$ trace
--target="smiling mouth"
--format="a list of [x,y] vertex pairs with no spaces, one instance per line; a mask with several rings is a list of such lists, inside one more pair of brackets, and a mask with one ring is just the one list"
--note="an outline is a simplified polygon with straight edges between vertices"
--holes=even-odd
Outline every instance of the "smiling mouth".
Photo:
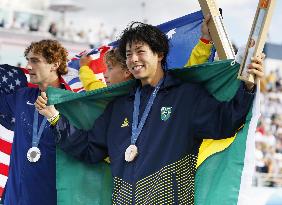
[[132,69],[132,70],[137,71],[141,70],[144,66],[142,65],[136,65],[138,66],[134,66]]

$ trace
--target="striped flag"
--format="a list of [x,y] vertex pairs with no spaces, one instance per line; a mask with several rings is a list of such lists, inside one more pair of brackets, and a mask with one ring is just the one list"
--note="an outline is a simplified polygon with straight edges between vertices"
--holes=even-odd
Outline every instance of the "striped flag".
[[10,157],[12,145],[13,137],[13,132],[0,125],[0,198],[1,198],[8,176],[9,165],[10,161]]
[[97,78],[103,82],[105,82],[104,75],[105,70],[106,72],[106,66],[103,59],[105,54],[108,50],[112,49],[112,46],[105,45],[95,49],[84,51],[79,54],[74,56],[68,64],[68,74],[63,76],[62,76],[66,82],[68,84],[69,84],[74,92],[80,92],[84,91],[83,85],[82,84],[79,78],[79,69],[80,69],[79,65],[79,61],[82,55],[85,54],[92,57],[93,60],[91,61],[89,66],[95,74]]
[[[0,113],[0,198],[2,197],[3,191],[8,177],[8,173],[10,161],[10,156],[12,148],[13,136],[13,132],[10,130],[13,130],[14,126],[15,119],[11,116],[3,115],[5,114]],[[24,76],[24,71],[20,68],[5,64],[0,66],[0,94],[9,94],[20,88],[27,86],[27,79],[25,75]]]

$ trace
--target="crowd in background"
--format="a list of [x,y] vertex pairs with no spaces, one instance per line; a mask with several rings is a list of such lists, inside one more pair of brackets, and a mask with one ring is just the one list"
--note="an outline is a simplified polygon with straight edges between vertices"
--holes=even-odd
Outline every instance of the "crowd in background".
[[259,123],[257,129],[255,138],[256,140],[256,150],[255,154],[256,160],[256,176],[254,180],[254,184],[260,186],[282,186],[282,77],[279,69],[278,69],[269,73],[261,84],[262,93],[261,98],[261,115]]
[[58,39],[62,38],[65,40],[73,41],[78,42],[85,42],[89,43],[91,48],[96,47],[101,45],[105,45],[116,40],[117,29],[113,28],[111,32],[107,32],[104,26],[104,23],[100,23],[99,27],[95,29],[90,28],[86,31],[87,30],[76,30],[76,28],[73,24],[72,22],[63,30],[59,31],[55,22],[52,22],[49,27],[49,28],[48,32],[55,37],[60,38]]
[[18,18],[14,17],[12,22],[8,23],[3,19],[0,19],[0,28],[12,30],[17,30],[25,32],[41,33],[48,34],[49,32],[50,37],[54,37],[60,40],[64,40],[74,42],[85,43],[89,43],[90,47],[95,47],[107,44],[116,40],[117,30],[115,27],[109,32],[106,29],[104,23],[100,23],[100,25],[95,28],[91,28],[87,29],[77,28],[73,22],[66,22],[65,25],[62,25],[62,21],[59,25],[57,22],[50,22],[47,28],[44,27],[40,19],[35,17],[33,21],[24,21]]

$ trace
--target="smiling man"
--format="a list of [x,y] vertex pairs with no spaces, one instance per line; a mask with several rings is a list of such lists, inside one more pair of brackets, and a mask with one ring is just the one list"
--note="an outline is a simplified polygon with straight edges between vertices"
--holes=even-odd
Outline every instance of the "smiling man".
[[12,116],[16,119],[15,124],[15,133],[10,162],[10,167],[8,179],[5,190],[3,203],[9,205],[49,205],[56,204],[56,184],[55,165],[56,161],[55,154],[55,141],[52,133],[50,129],[51,120],[48,121],[45,117],[39,114],[35,108],[34,103],[41,91],[45,91],[48,86],[59,87],[64,87],[63,82],[60,78],[60,76],[67,73],[66,60],[67,62],[67,51],[56,40],[44,40],[32,43],[26,49],[24,54],[27,60],[27,65],[26,67],[29,71],[31,83],[38,85],[38,88],[24,88],[17,90],[14,94],[6,95],[0,94],[0,112]]
[[[175,78],[169,71],[165,71],[167,55],[169,51],[168,41],[165,35],[155,27],[147,24],[133,23],[123,33],[119,42],[119,49],[126,62],[128,69],[137,80],[136,85],[129,95],[119,97],[109,104],[104,112],[95,122],[92,129],[88,131],[79,130],[73,126],[62,116],[56,124],[54,131],[60,147],[67,152],[80,159],[88,162],[95,163],[102,160],[109,154],[111,161],[111,168],[114,181],[114,188],[112,198],[114,204],[194,204],[194,182],[197,158],[199,147],[203,139],[208,136],[213,139],[220,139],[232,136],[244,122],[254,96],[253,85],[246,85],[242,83],[233,99],[228,102],[219,102],[212,96],[199,84],[187,83]],[[41,113],[48,117],[54,116],[56,112],[53,106],[46,107],[47,98],[43,96],[37,99],[36,106]],[[249,72],[254,74],[260,79],[263,75],[262,57],[256,57],[249,67]]]

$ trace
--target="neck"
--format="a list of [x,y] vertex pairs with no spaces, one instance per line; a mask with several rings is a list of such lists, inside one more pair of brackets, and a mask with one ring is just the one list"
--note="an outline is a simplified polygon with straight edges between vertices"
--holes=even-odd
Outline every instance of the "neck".
[[153,75],[150,77],[146,77],[148,78],[141,79],[141,82],[142,86],[149,84],[150,85],[153,87],[155,87],[158,83],[164,76],[164,71],[160,66]]
[[57,78],[52,80],[51,82],[43,82],[39,84],[38,85],[39,89],[42,91],[46,91],[48,87],[49,86],[56,87],[56,88],[60,87],[60,81],[58,75]]

